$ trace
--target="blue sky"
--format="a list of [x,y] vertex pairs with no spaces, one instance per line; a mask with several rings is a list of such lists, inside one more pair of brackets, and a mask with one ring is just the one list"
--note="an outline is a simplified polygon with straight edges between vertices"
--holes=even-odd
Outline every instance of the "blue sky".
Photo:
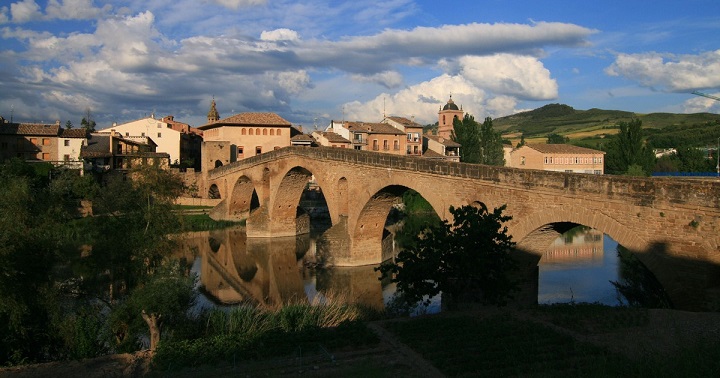
[[436,122],[438,110],[450,97],[476,118],[499,117],[553,103],[564,103],[579,109],[601,108],[642,112],[720,112],[720,102],[689,94],[694,90],[720,95],[720,2],[703,0],[671,1],[521,1],[485,0],[452,1],[374,0],[337,1],[237,0],[135,0],[113,1],[72,0],[22,0],[0,4],[0,115],[19,121],[35,122],[72,121],[76,126],[89,108],[100,129],[153,114],[159,117],[172,114],[179,120],[197,126],[204,124],[211,99],[215,97],[221,117],[248,111],[274,111],[295,125],[325,126],[332,120],[380,121],[384,114],[411,117],[421,124]]

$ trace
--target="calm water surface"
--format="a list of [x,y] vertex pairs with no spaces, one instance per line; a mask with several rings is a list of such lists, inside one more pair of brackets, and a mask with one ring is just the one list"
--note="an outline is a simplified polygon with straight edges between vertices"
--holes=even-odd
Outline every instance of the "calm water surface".
[[[394,284],[380,282],[373,267],[341,268],[318,270],[310,268],[315,246],[314,240],[307,235],[296,238],[273,238],[265,239],[247,238],[243,230],[222,230],[212,232],[196,233],[188,236],[181,253],[186,260],[193,261],[192,270],[199,278],[198,286],[202,294],[199,300],[202,307],[232,307],[240,303],[245,302],[274,306],[289,301],[311,302],[324,300],[342,293],[345,301],[362,303],[381,309],[391,300],[395,291]],[[610,282],[619,280],[617,242],[593,229],[576,229],[570,233],[559,237],[542,257],[539,264],[538,302],[542,304],[576,302],[598,302],[609,305],[616,305],[620,303],[615,289]],[[428,312],[432,313],[440,310],[440,298],[434,298]]]

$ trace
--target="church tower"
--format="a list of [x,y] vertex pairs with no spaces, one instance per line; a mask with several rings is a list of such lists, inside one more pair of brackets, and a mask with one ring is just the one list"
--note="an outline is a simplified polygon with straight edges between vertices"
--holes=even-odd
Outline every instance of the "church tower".
[[208,124],[210,124],[218,121],[219,119],[219,114],[216,108],[216,104],[214,98],[214,96],[211,102],[211,104],[210,109],[207,116]]
[[453,129],[453,122],[455,118],[462,120],[464,116],[464,113],[461,106],[459,109],[452,99],[452,95],[450,95],[450,98],[445,106],[441,108],[439,112],[438,123],[438,135],[444,137],[442,138],[451,139],[451,133]]

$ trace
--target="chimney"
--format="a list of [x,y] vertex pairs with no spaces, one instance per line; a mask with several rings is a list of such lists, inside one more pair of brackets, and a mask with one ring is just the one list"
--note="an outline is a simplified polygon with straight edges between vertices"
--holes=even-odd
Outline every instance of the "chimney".
[[60,124],[60,120],[56,120],[55,124],[56,126],[60,126],[61,122]]

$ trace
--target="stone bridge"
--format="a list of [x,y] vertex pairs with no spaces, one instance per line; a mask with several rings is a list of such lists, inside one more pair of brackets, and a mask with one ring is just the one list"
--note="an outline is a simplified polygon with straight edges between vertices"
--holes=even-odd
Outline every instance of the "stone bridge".
[[222,202],[213,210],[212,217],[224,219],[247,219],[247,236],[252,237],[282,237],[307,232],[307,223],[297,209],[302,194],[312,177],[324,194],[333,226],[323,235],[330,251],[329,262],[340,267],[376,264],[382,262],[385,222],[393,204],[398,203],[406,190],[415,190],[430,203],[442,220],[449,217],[448,207],[484,202],[490,209],[507,204],[506,214],[514,217],[506,225],[517,245],[516,254],[524,269],[522,274],[537,275],[537,265],[541,255],[558,235],[576,225],[588,226],[603,232],[634,253],[656,276],[677,308],[702,309],[720,306],[720,181],[669,178],[639,178],[620,176],[579,174],[518,169],[436,161],[428,159],[345,149],[287,147],[204,172],[204,188],[210,196],[222,198]]

